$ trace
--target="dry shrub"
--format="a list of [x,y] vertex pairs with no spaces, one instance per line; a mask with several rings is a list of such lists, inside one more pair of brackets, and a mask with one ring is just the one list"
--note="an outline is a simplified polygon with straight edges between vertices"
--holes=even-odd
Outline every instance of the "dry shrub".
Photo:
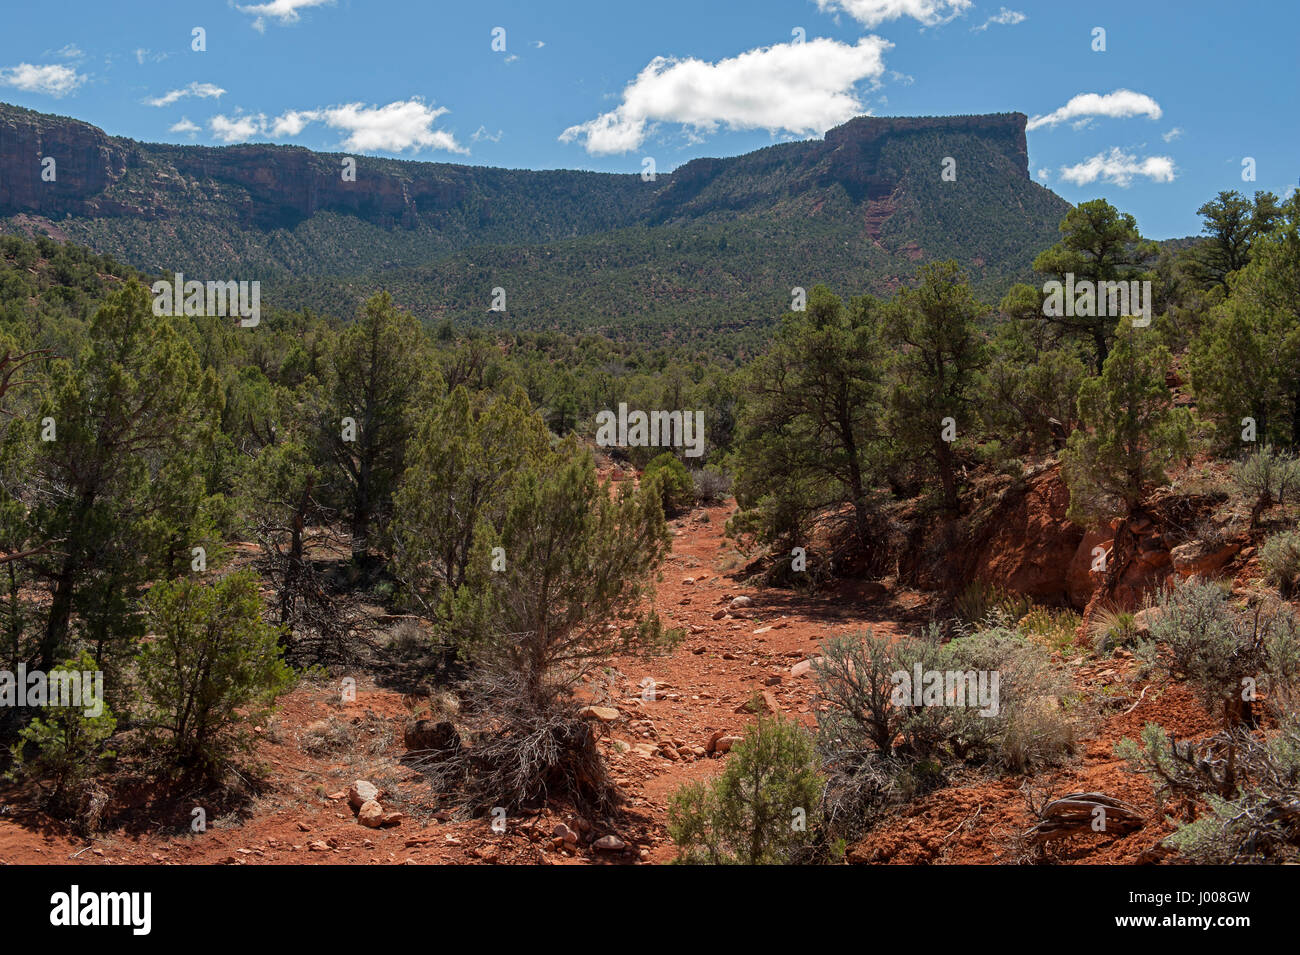
[[519,673],[494,667],[478,671],[465,688],[467,745],[449,752],[434,752],[411,760],[426,776],[435,791],[448,796],[465,811],[478,812],[500,807],[510,810],[526,805],[535,805],[555,797],[570,797],[586,808],[602,811],[618,802],[618,792],[609,779],[605,763],[599,751],[596,724],[580,715],[581,705],[563,696],[538,700],[530,695]]
[[358,740],[357,727],[349,721],[333,716],[326,719],[317,721],[305,728],[300,739],[300,745],[304,752],[316,756],[330,755],[352,750],[356,747]]

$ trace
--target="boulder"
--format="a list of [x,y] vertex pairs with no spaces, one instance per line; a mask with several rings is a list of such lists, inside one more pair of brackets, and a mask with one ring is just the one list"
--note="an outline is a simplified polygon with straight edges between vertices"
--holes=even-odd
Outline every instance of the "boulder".
[[358,812],[358,822],[365,827],[378,829],[382,826],[385,813],[381,805],[376,801],[372,799],[363,803]]
[[743,737],[735,735],[722,735],[714,743],[713,753],[722,754],[728,753],[732,749],[734,745],[742,741]]
[[355,809],[359,809],[368,802],[377,802],[379,795],[379,789],[369,782],[364,780],[357,780],[350,787],[348,791],[348,799],[351,806]]
[[1237,539],[1215,545],[1202,541],[1191,541],[1174,548],[1170,553],[1174,570],[1183,578],[1194,576],[1208,577],[1216,574],[1228,563],[1242,551],[1244,541]]
[[797,679],[806,678],[810,678],[814,675],[813,670],[814,664],[822,658],[809,658],[796,663],[790,670],[791,676]]
[[612,707],[598,706],[593,706],[583,707],[579,714],[584,717],[598,720],[604,723],[611,723],[617,721],[621,715],[618,710]]

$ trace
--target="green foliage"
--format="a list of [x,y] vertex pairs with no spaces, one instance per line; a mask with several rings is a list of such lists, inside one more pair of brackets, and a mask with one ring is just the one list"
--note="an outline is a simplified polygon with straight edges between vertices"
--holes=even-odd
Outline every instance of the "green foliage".
[[567,440],[540,462],[522,468],[504,499],[500,527],[480,522],[463,585],[450,603],[449,637],[472,665],[464,688],[474,744],[429,768],[433,785],[459,791],[466,805],[516,806],[554,793],[571,795],[581,803],[605,808],[616,795],[609,785],[591,727],[572,698],[572,690],[618,654],[646,655],[671,646],[681,633],[664,630],[652,609],[652,578],[667,551],[669,538],[657,495],[634,491],[627,482],[614,495],[609,484],[598,482],[591,457]]
[[1273,586],[1277,588],[1283,597],[1290,598],[1300,591],[1300,530],[1287,530],[1269,536],[1260,549],[1259,558],[1266,580]]
[[1300,290],[1300,192],[1284,203],[1271,231],[1251,241],[1249,262],[1231,276],[1228,299],[1212,313],[1211,320],[1193,343],[1187,360],[1201,415],[1214,425],[1221,448],[1240,448],[1247,417],[1254,420],[1255,440],[1295,450],[1300,446]]
[[1065,477],[1071,493],[1068,515],[1079,524],[1089,525],[1132,513],[1141,503],[1150,485],[1164,482],[1166,467],[1189,452],[1190,413],[1175,406],[1165,378],[1171,360],[1164,346],[1145,346],[1140,339],[1141,330],[1126,326],[1120,333],[1099,377],[1086,380],[1080,387],[1078,405],[1081,428],[1073,433],[1061,456]]
[[934,669],[939,657],[937,643],[923,639],[897,638],[869,633],[830,640],[824,645],[822,655],[813,666],[820,694],[830,705],[818,711],[819,740],[835,749],[858,753],[870,748],[885,756],[893,756],[899,739],[916,715],[916,707],[896,704],[893,700],[897,683],[893,676],[899,673],[911,674],[916,664],[923,670]]
[[824,287],[812,288],[805,311],[786,314],[772,347],[746,370],[740,390],[745,396],[740,419],[735,492],[741,511],[731,528],[736,532],[752,532],[762,541],[789,544],[806,538],[811,519],[826,507],[842,503],[853,506],[857,536],[865,543],[870,527],[869,491],[882,456],[880,422],[880,350],[876,304],[864,299],[847,308]]
[[998,673],[998,712],[992,716],[979,715],[977,711],[957,709],[951,714],[952,728],[947,731],[949,748],[968,759],[987,759],[1013,772],[1033,772],[1045,766],[1059,764],[1074,751],[1077,737],[1076,723],[1062,707],[1061,699],[1069,684],[1053,666],[1045,649],[1018,630],[995,626],[951,641],[945,648],[944,669],[985,671]]
[[37,416],[53,420],[57,440],[38,442],[32,466],[38,483],[64,489],[61,494],[35,496],[29,514],[32,542],[62,542],[34,556],[30,566],[35,577],[51,586],[52,600],[43,632],[37,637],[37,662],[47,670],[69,646],[70,629],[75,617],[82,637],[100,649],[99,658],[129,654],[123,643],[140,634],[135,604],[143,585],[156,574],[176,572],[190,563],[191,547],[211,542],[212,530],[202,525],[205,483],[196,471],[206,448],[210,447],[220,401],[215,374],[200,371],[196,355],[173,321],[153,315],[148,290],[133,281],[108,296],[91,323],[86,340],[74,356],[53,362],[50,380]]
[[261,600],[255,575],[245,570],[211,581],[187,577],[153,586],[145,603],[152,638],[142,646],[137,663],[141,699],[152,715],[150,726],[159,746],[175,767],[216,775],[234,755],[248,748],[252,740],[247,728],[264,717],[272,702],[292,684],[292,673],[281,659],[278,630],[263,621]]
[[664,452],[652,459],[646,466],[643,472],[643,481],[652,482],[660,496],[663,511],[666,516],[675,516],[690,509],[695,499],[694,483],[684,464],[671,452]]
[[969,625],[980,625],[992,618],[1005,621],[1018,621],[1030,611],[1033,602],[1023,595],[1016,594],[984,580],[977,579],[969,582],[954,600],[954,610],[958,619]]
[[1116,648],[1133,646],[1137,642],[1138,634],[1135,613],[1110,607],[1096,610],[1089,623],[1089,636],[1093,651],[1099,655],[1108,653]]
[[466,583],[476,535],[482,526],[499,529],[504,518],[509,491],[522,470],[538,465],[550,451],[545,427],[520,388],[503,395],[472,391],[460,384],[448,396],[435,402],[419,423],[407,454],[408,464],[394,500],[394,567],[406,586],[407,596],[431,619],[446,619],[457,591]]
[[1300,487],[1300,460],[1288,453],[1276,451],[1271,445],[1264,445],[1258,452],[1248,455],[1233,465],[1232,476],[1240,492],[1251,505],[1251,528],[1258,527],[1262,514],[1272,507],[1281,504]]
[[999,327],[990,345],[990,359],[982,374],[978,389],[978,413],[984,434],[997,436],[1010,447],[1022,453],[1043,451],[1060,445],[1077,426],[1076,404],[1079,386],[1087,377],[1087,368],[1076,347],[1040,349],[1027,333],[1030,327],[1026,322],[1008,322]]
[[1150,777],[1160,809],[1173,797],[1183,802],[1186,818],[1199,808],[1198,817],[1180,826],[1166,841],[1188,862],[1207,865],[1294,863],[1300,859],[1300,827],[1296,822],[1294,808],[1296,779],[1300,778],[1300,724],[1293,713],[1282,712],[1277,731],[1264,735],[1244,731],[1222,732],[1199,744],[1193,741],[1179,742],[1156,723],[1146,723],[1137,742],[1127,738],[1116,745],[1116,755],[1126,760],[1130,771]]
[[989,312],[973,295],[966,275],[953,260],[922,267],[915,289],[902,288],[885,311],[885,339],[894,351],[891,366],[893,377],[888,403],[888,421],[898,454],[907,460],[925,462],[928,473],[938,477],[945,509],[955,513],[958,506],[957,459],[951,434],[945,437],[945,420],[955,421],[957,440],[973,426],[976,374],[987,363],[987,348],[975,325]]
[[[1060,224],[1061,241],[1038,255],[1033,264],[1035,272],[1054,276],[1064,284],[1068,275],[1073,275],[1075,283],[1086,280],[1094,283],[1150,279],[1148,265],[1156,253],[1155,244],[1142,239],[1134,217],[1117,209],[1103,198],[1080,203],[1068,212]],[[1046,316],[1040,306],[1035,316],[1039,320],[1059,327],[1067,334],[1082,338],[1093,346],[1096,371],[1101,374],[1118,324],[1116,316],[1096,314],[1106,310],[1093,308],[1094,315],[1070,315]]]
[[[470,658],[486,670],[510,674],[519,681],[524,700],[539,707],[590,673],[593,667],[620,653],[654,651],[663,639],[657,615],[647,612],[642,601],[652,594],[652,576],[668,550],[670,540],[658,498],[623,484],[615,495],[597,479],[591,456],[567,445],[537,465],[521,470],[505,498],[500,529],[481,523],[463,590],[457,601],[452,623],[462,646],[470,647]],[[492,570],[491,552],[497,546],[504,552],[505,570]]]
[[[107,703],[98,708],[86,695],[88,689],[82,682],[82,699],[74,699],[69,706],[58,705],[53,698],[21,732],[11,751],[14,763],[11,775],[35,778],[50,783],[49,805],[57,811],[65,811],[96,772],[100,761],[115,754],[104,746],[115,730],[117,721]],[[80,675],[97,672],[98,666],[89,652],[83,651],[80,655],[69,659],[47,674],[51,687],[64,672]],[[97,708],[99,712],[87,714]]]
[[1188,259],[1189,272],[1204,286],[1217,284],[1227,288],[1231,274],[1243,268],[1249,263],[1252,246],[1259,237],[1269,233],[1281,214],[1276,195],[1270,192],[1256,191],[1254,202],[1235,191],[1220,191],[1214,200],[1205,203],[1197,211],[1204,221],[1203,233],[1209,238],[1192,249]]
[[[818,744],[830,773],[826,809],[832,832],[850,837],[860,834],[886,806],[942,785],[951,766],[963,763],[989,763],[1022,773],[1060,762],[1074,749],[1076,728],[1058,701],[1065,687],[1043,648],[1016,630],[995,626],[943,644],[937,626],[915,637],[855,635],[828,642],[814,668],[822,705],[818,711]],[[967,697],[949,700],[943,695],[964,686],[968,694],[979,687],[982,674],[991,706]],[[919,704],[913,684],[918,668],[924,677]],[[941,687],[930,683],[933,674],[941,678]]]
[[1193,579],[1182,582],[1162,594],[1150,629],[1152,641],[1168,646],[1171,660],[1167,668],[1173,675],[1184,676],[1193,683],[1210,709],[1221,710],[1226,725],[1230,727],[1251,717],[1255,685],[1282,693],[1290,692],[1300,675],[1300,622],[1288,604],[1275,601],[1249,609],[1238,609],[1225,600],[1224,589],[1216,584]]
[[[341,500],[350,521],[353,555],[362,556],[371,545],[372,522],[386,523],[396,479],[401,474],[410,427],[409,408],[417,397],[437,390],[440,383],[422,359],[420,327],[412,316],[399,312],[386,291],[368,300],[359,319],[342,334],[334,358],[335,387],[333,419],[323,423],[338,478],[346,491]],[[344,418],[354,421],[354,434],[345,434]]]
[[713,783],[689,782],[675,793],[669,807],[668,830],[679,850],[678,863],[766,865],[808,862],[813,836],[819,825],[823,781],[818,772],[814,744],[806,731],[798,724],[778,716],[761,718],[731,750],[722,773]]
[[1034,605],[1020,620],[1017,626],[1027,635],[1041,641],[1050,649],[1058,651],[1066,651],[1075,643],[1077,631],[1082,622],[1079,614],[1071,609],[1049,608]]

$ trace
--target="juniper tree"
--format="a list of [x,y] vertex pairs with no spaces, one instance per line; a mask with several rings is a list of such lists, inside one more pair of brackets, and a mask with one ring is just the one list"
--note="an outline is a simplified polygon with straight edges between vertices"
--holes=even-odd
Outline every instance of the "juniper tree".
[[481,523],[463,597],[457,608],[469,655],[479,665],[516,675],[527,701],[543,709],[565,690],[616,654],[654,650],[663,635],[657,615],[644,604],[653,593],[653,575],[669,550],[670,540],[658,496],[624,483],[614,492],[609,483],[598,481],[591,456],[568,442],[545,460],[520,469],[506,496],[499,531]]
[[339,477],[345,510],[352,536],[353,557],[362,557],[371,546],[374,521],[386,519],[393,490],[402,469],[406,443],[410,432],[410,407],[418,395],[439,391],[441,383],[437,371],[424,359],[420,327],[411,315],[399,312],[387,292],[377,294],[366,303],[359,319],[339,336],[334,355],[335,394],[331,419],[323,422],[327,447]]
[[499,529],[508,491],[522,469],[537,464],[549,450],[546,428],[520,389],[503,394],[472,392],[462,385],[434,404],[419,421],[408,450],[407,464],[394,499],[394,566],[410,597],[431,619],[446,616],[446,603],[466,581],[476,532],[483,523]]
[[73,618],[103,663],[103,652],[139,632],[134,605],[143,585],[156,574],[189,570],[191,548],[199,540],[210,541],[210,529],[203,527],[204,483],[197,470],[210,441],[220,403],[215,374],[200,371],[194,351],[178,333],[172,319],[153,315],[148,292],[134,280],[108,297],[92,321],[86,346],[71,359],[55,361],[39,414],[42,440],[37,441],[33,464],[35,484],[30,518],[39,538],[58,543],[30,560],[34,572],[50,586],[51,602],[35,656],[38,666],[47,670],[67,649]]
[[1070,436],[1067,448],[1061,454],[1065,478],[1070,489],[1069,517],[1079,523],[1089,525],[1117,517],[1128,517],[1138,509],[1151,485],[1165,481],[1165,468],[1188,452],[1191,417],[1187,409],[1175,407],[1166,379],[1170,363],[1169,352],[1162,346],[1144,343],[1142,330],[1123,325],[1100,376],[1086,380],[1079,389],[1078,408],[1080,427]]
[[770,349],[743,372],[737,388],[743,402],[739,417],[737,466],[735,493],[742,510],[734,527],[756,532],[761,540],[787,542],[799,539],[811,518],[826,508],[840,503],[852,505],[857,536],[864,545],[869,538],[871,488],[883,459],[881,411],[881,353],[878,304],[862,299],[846,309],[840,300],[820,285],[810,292],[806,311],[787,313]]
[[[1069,211],[1060,225],[1061,240],[1038,255],[1033,264],[1034,270],[1065,282],[1067,275],[1073,275],[1076,285],[1081,279],[1095,283],[1137,280],[1149,276],[1148,268],[1156,253],[1155,244],[1142,239],[1135,218],[1130,214],[1122,213],[1103,198],[1081,203]],[[1081,336],[1093,345],[1096,371],[1101,373],[1119,318],[1105,313],[1107,309],[1093,308],[1090,315],[1044,315],[1040,306],[1035,317],[1059,327],[1069,334]]]
[[965,273],[952,261],[930,264],[921,269],[917,288],[901,290],[885,311],[885,339],[895,350],[891,361],[892,385],[888,400],[888,420],[897,451],[906,460],[930,463],[940,483],[944,508],[954,513],[958,506],[957,460],[953,447],[955,436],[969,432],[975,420],[970,408],[977,395],[977,373],[987,362],[987,349],[976,324],[990,310],[974,298]]
[[1258,190],[1253,201],[1235,191],[1220,191],[1214,200],[1205,203],[1196,211],[1203,219],[1203,232],[1208,238],[1189,254],[1189,270],[1202,284],[1228,287],[1228,276],[1246,266],[1251,258],[1252,247],[1256,239],[1269,233],[1281,213],[1275,194]]
[[464,690],[471,719],[472,746],[441,757],[429,770],[433,784],[443,790],[455,788],[467,804],[513,806],[556,792],[570,793],[583,803],[604,805],[617,796],[608,783],[595,732],[572,695],[573,689],[617,654],[646,655],[669,641],[652,607],[653,577],[670,544],[658,497],[624,483],[615,494],[608,482],[598,482],[591,457],[568,441],[545,461],[521,468],[508,492],[499,529],[481,521],[464,586],[456,593],[448,626],[471,666]]
[[141,647],[138,662],[139,687],[150,733],[177,768],[212,773],[250,743],[249,727],[289,685],[293,676],[281,658],[278,629],[264,622],[257,578],[250,572],[242,571],[215,579],[187,577],[154,585],[144,602],[152,638]]
[[678,863],[765,865],[806,861],[821,815],[820,809],[824,782],[817,769],[816,751],[810,735],[798,724],[778,716],[761,718],[732,749],[722,774],[713,783],[691,782],[675,792],[669,807],[668,832],[678,847]]
[[1202,414],[1214,423],[1223,447],[1239,446],[1248,425],[1242,419],[1253,418],[1253,439],[1295,449],[1300,448],[1300,192],[1285,203],[1271,231],[1251,242],[1251,260],[1231,278],[1228,298],[1215,312],[1211,323],[1193,344],[1189,357],[1192,382]]

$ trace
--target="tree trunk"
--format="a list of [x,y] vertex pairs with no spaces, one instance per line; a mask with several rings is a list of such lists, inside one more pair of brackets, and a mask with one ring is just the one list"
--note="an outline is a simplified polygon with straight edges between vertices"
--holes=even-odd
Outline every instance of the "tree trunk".
[[940,442],[936,449],[936,457],[943,494],[944,508],[951,514],[956,514],[959,510],[959,502],[955,469],[951,449],[947,442]]
[[1099,325],[1094,327],[1093,332],[1097,360],[1096,367],[1097,375],[1100,376],[1103,372],[1105,360],[1108,356],[1108,348],[1105,331],[1103,327]]

